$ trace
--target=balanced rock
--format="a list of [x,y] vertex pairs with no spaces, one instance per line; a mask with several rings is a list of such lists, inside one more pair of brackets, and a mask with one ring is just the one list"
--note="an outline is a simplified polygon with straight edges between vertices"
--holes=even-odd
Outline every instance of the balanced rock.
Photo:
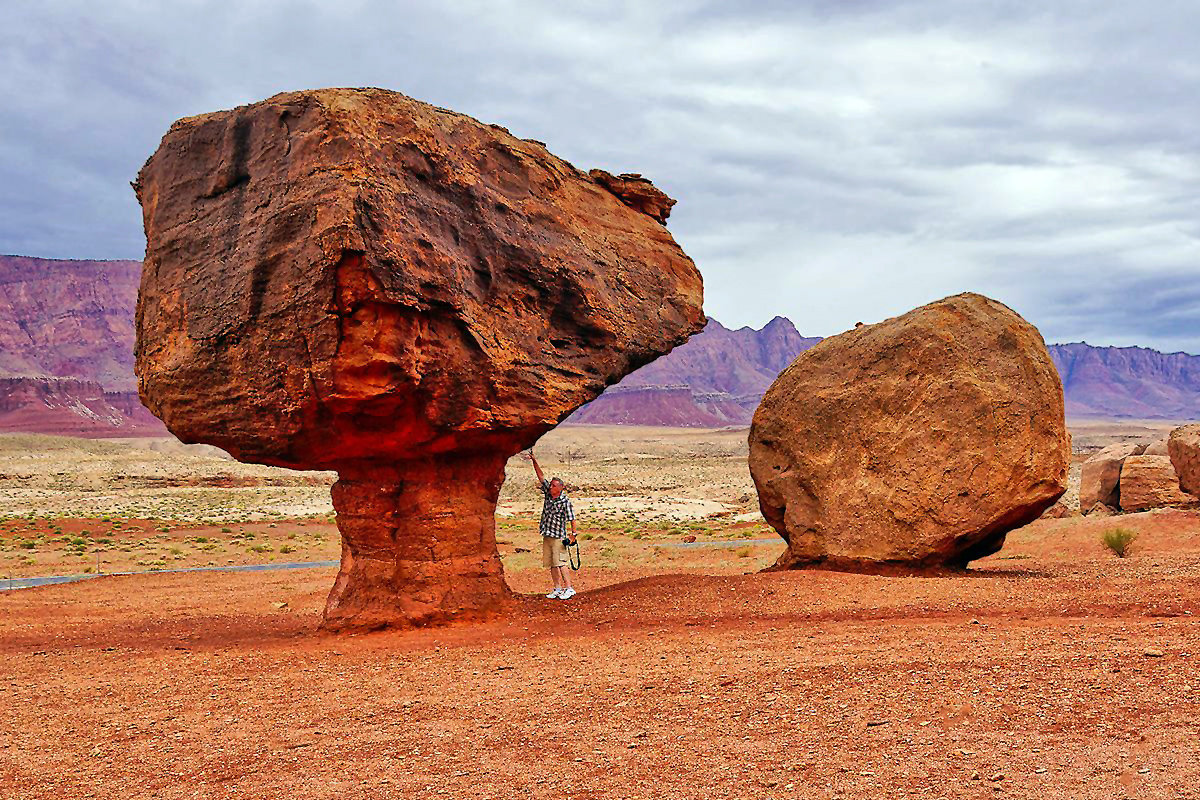
[[340,472],[332,495],[343,542],[341,568],[324,610],[326,627],[408,625],[491,616],[512,604],[496,549],[494,511],[506,461],[619,378],[678,345],[703,326],[701,275],[662,225],[672,201],[639,176],[598,180],[549,153],[544,146],[464,116],[376,88],[289,92],[252,105],[177,121],[134,183],[143,210],[147,250],[137,316],[136,370],[145,404],[183,441],[212,443],[243,461]]
[[1114,509],[1119,507],[1120,479],[1123,462],[1130,456],[1142,454],[1146,446],[1128,443],[1119,443],[1108,446],[1087,459],[1081,466],[1080,483],[1080,507],[1088,512],[1098,503]]
[[1200,496],[1200,424],[1191,424],[1174,429],[1168,439],[1169,456],[1176,471],[1182,490],[1196,496]]
[[1127,513],[1166,507],[1188,505],[1195,502],[1196,498],[1182,491],[1178,477],[1169,456],[1135,455],[1125,459],[1121,472],[1120,487],[1120,508]]
[[1070,451],[1059,378],[1038,331],[1006,306],[977,294],[962,294],[924,306],[899,317],[830,337],[799,356],[772,384],[755,414],[749,437],[749,462],[764,517],[789,544],[774,568],[814,566],[859,570],[890,564],[911,567],[959,566],[999,550],[1008,531],[1037,518],[1065,492]]

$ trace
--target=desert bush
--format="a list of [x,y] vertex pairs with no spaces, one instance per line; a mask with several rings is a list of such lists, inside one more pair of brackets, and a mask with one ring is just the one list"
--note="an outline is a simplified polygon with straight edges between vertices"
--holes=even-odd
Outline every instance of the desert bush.
[[295,551],[294,547],[285,544],[279,548],[279,552],[285,554],[290,553]]
[[1138,536],[1137,532],[1126,528],[1117,527],[1105,530],[1101,535],[1103,545],[1119,557],[1125,557],[1129,552],[1134,541]]
[[736,558],[748,558],[751,556],[752,552],[751,548],[748,546],[738,548],[735,552]]

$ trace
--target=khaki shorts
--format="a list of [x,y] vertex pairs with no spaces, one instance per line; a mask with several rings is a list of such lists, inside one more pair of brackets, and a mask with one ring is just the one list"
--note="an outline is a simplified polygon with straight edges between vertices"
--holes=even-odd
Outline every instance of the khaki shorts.
[[562,539],[554,537],[542,537],[542,547],[543,567],[549,568],[558,567],[564,567],[568,565],[568,555],[566,545]]

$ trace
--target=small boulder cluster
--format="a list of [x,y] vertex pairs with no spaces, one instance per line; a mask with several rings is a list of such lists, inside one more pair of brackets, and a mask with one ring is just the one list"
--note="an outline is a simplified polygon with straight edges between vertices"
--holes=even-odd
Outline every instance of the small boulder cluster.
[[1167,439],[1148,445],[1114,444],[1098,452],[1082,465],[1080,491],[1080,509],[1084,514],[1102,516],[1122,512],[1137,512],[1170,507],[1183,507],[1200,503],[1200,423],[1176,428]]

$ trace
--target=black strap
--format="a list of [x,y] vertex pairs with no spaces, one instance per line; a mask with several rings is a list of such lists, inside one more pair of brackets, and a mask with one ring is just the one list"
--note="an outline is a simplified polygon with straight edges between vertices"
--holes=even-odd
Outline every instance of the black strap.
[[573,571],[579,570],[581,565],[581,558],[579,545],[578,541],[573,545],[575,549],[572,555],[572,546],[569,540],[564,540],[569,561],[570,567]]

